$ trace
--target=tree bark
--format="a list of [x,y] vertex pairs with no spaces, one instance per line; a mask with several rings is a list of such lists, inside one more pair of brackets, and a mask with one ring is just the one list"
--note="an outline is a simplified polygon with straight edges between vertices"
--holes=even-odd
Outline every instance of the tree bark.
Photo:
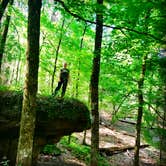
[[1,4],[0,5],[0,22],[1,24],[1,19],[4,13],[7,6],[9,2],[9,0],[2,0]]
[[[159,60],[160,70],[160,77],[162,84],[162,91],[163,95],[162,93],[163,101],[161,107],[163,111],[162,115],[163,116],[159,117],[159,122],[157,123],[161,124],[163,130],[165,129],[166,125],[166,45],[163,45],[162,48],[162,52],[160,52],[161,56]],[[164,143],[166,141],[164,141],[166,137],[163,132],[161,132],[159,133],[160,137],[160,165],[163,165],[165,163],[166,159],[165,155],[166,153],[165,151],[164,153],[163,147],[165,146]]]
[[[7,15],[6,17],[4,30],[2,34],[2,37],[0,43],[0,72],[1,74],[1,69],[3,56],[5,48],[6,41],[9,27],[10,19],[11,18],[10,15]],[[10,0],[10,5],[13,5],[13,0]],[[3,1],[2,2],[3,4]]]
[[17,158],[16,165],[31,166],[32,164],[33,139],[35,126],[36,114],[36,95],[38,87],[38,78],[39,56],[39,47],[40,25],[40,16],[41,4],[41,0],[28,0],[28,42],[27,46],[26,63],[26,71],[24,87],[23,103],[20,127],[20,133],[18,147],[17,154]]
[[134,160],[134,166],[139,166],[139,158],[140,142],[141,126],[142,121],[143,109],[144,100],[143,97],[143,87],[145,75],[146,69],[146,63],[147,55],[145,55],[143,61],[142,68],[142,72],[140,78],[138,82],[138,105],[139,103],[138,109],[138,113],[136,127],[136,140],[135,145]]
[[103,24],[103,19],[102,10],[103,0],[97,0],[96,20],[96,29],[95,40],[94,55],[93,62],[91,79],[90,83],[91,95],[91,107],[92,119],[91,144],[91,161],[90,165],[93,166],[97,166],[98,164],[99,145],[99,114],[98,107],[99,103],[98,98],[98,88],[99,80],[100,66],[101,48],[102,42]]
[[[146,68],[146,61],[148,57],[147,58],[147,53],[145,53],[144,57],[143,55],[142,65],[142,69],[140,77],[138,81],[138,113],[136,127],[136,138],[135,142],[134,159],[134,166],[139,166],[139,156],[141,133],[141,128],[143,112],[144,101],[143,90],[145,76]],[[150,16],[151,9],[150,7],[147,11],[146,15],[145,16],[145,20],[144,27],[145,31],[149,32],[148,31],[148,21],[147,21]],[[148,42],[145,38],[145,43],[149,43]]]
[[[79,87],[80,73],[80,67],[81,61],[79,56],[78,58],[78,69],[76,81],[76,90],[75,97],[78,98],[79,91]],[[87,27],[87,26],[86,22],[85,25],[82,36],[80,44],[80,53],[83,47],[83,42]]]
[[64,18],[62,23],[61,32],[58,44],[56,51],[55,59],[54,64],[54,68],[52,76],[51,89],[52,94],[53,92],[54,88],[53,90],[54,84],[54,78],[56,70],[56,68],[58,57],[59,51],[61,44],[63,34],[63,30],[65,22],[65,18]]

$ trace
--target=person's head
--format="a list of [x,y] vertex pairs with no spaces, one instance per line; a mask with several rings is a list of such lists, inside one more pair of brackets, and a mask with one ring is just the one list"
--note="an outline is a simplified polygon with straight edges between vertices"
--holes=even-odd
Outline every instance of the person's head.
[[67,67],[67,63],[65,62],[63,65],[64,69],[65,68]]

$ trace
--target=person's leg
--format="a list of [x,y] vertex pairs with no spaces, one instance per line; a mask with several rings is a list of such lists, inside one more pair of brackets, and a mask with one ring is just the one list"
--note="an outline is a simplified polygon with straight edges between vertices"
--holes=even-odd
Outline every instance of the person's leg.
[[62,92],[61,97],[64,97],[66,91],[67,85],[67,81],[64,81],[62,87]]
[[57,93],[61,87],[62,85],[62,81],[59,81],[57,87],[56,87],[54,92],[53,95],[54,96],[58,95],[57,94]]

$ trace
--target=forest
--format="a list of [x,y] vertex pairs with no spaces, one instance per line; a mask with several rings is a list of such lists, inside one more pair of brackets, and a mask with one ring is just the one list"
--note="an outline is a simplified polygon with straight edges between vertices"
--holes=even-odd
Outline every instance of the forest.
[[[0,165],[5,166],[64,166],[88,166],[166,166],[166,27],[166,0],[160,0],[62,0],[0,0],[0,106]],[[62,79],[60,75],[64,69],[68,71],[67,79]],[[57,85],[61,86],[60,80],[62,84],[61,89],[56,89]]]

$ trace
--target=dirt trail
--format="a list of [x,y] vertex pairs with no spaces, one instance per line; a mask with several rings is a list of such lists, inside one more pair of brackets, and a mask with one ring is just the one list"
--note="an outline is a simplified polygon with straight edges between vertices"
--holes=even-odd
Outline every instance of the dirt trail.
[[[102,148],[123,148],[129,146],[134,146],[135,142],[135,134],[134,125],[133,125],[118,121],[116,124],[112,125],[110,123],[110,119],[109,115],[105,115],[101,117],[103,118],[102,119],[99,131],[100,136],[100,140],[99,147]],[[44,157],[40,159],[37,166],[55,166],[53,165],[60,166],[86,166],[86,165],[83,161],[79,161],[73,156],[69,152],[65,151],[67,152],[61,155],[61,156],[50,159],[44,159]],[[124,152],[108,156],[106,154],[102,154],[106,157],[110,164],[110,166],[133,166],[134,152],[133,150],[127,150]],[[157,161],[159,158],[159,151],[150,147],[146,148],[142,148],[140,151],[140,166],[158,166]],[[91,132],[92,131],[88,130],[86,136],[86,143],[90,145],[91,143]],[[80,133],[75,133],[72,135],[76,137],[80,140],[80,144],[82,142],[84,133]],[[144,145],[144,142],[140,143]]]
[[[116,130],[117,129],[112,129],[112,130],[106,127],[101,125],[100,128],[99,133],[100,131],[100,142],[99,147],[102,148],[110,148],[114,149],[119,148],[124,148],[129,146],[133,146],[134,148],[135,141],[135,137],[130,135],[132,133],[129,133],[129,135],[124,131],[121,132]],[[118,154],[110,155],[112,156],[107,156],[108,161],[109,159],[110,166],[133,166],[134,152],[133,150],[125,150],[127,151]],[[150,147],[139,150],[141,151],[140,152],[140,157],[141,163],[140,165],[144,166],[148,165],[149,166],[157,166],[157,164],[156,162],[159,156],[159,152],[156,150]],[[91,130],[87,131],[86,143],[90,145],[90,139],[91,135],[90,131]],[[83,133],[76,133],[73,135],[80,139],[80,141],[81,141],[83,137]]]

